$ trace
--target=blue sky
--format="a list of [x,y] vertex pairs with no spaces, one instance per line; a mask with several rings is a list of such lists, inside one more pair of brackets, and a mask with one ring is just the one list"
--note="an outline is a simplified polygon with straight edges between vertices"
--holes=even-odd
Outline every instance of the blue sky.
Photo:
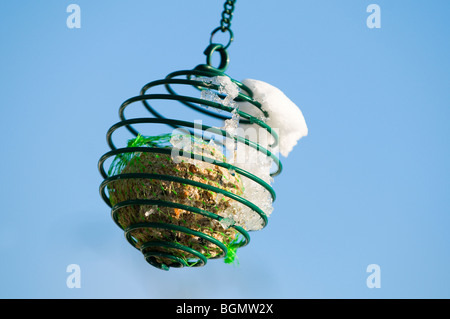
[[[291,1],[238,1],[232,23],[235,39],[229,49],[230,63],[227,73],[235,79],[253,78],[267,82],[279,88],[302,109],[310,132],[283,161],[284,169],[273,185],[278,195],[267,228],[253,233],[250,245],[238,251],[240,264],[237,268],[215,259],[202,268],[161,271],[149,266],[138,251],[131,247],[110,217],[109,209],[99,196],[98,187],[102,180],[96,162],[108,150],[105,135],[108,128],[118,121],[118,107],[124,100],[137,94],[143,85],[176,70],[193,68],[204,61],[203,51],[208,44],[210,32],[219,25],[223,1],[143,1],[15,1],[8,0],[0,2],[0,72],[2,157],[0,193],[2,220],[0,227],[0,298],[449,298],[450,236],[448,230],[450,222],[450,137],[450,65],[449,24],[450,3],[444,0],[424,1],[353,1],[349,0]],[[81,29],[68,29],[66,7],[73,2],[81,7]],[[368,29],[366,7],[373,2],[381,7],[381,29]],[[368,264],[379,264],[381,271],[381,288],[369,289],[366,284]],[[81,288],[68,289],[66,266],[77,263],[81,270]]]

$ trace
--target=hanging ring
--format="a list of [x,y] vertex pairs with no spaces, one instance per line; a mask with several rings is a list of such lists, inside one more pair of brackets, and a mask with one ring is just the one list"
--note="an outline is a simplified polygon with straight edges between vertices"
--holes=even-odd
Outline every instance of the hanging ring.
[[234,39],[234,35],[230,28],[226,28],[228,27],[222,28],[223,27],[218,27],[212,31],[210,39],[210,44],[212,44],[214,43],[213,40],[214,35],[220,30],[222,32],[228,31],[230,37],[228,42],[224,47],[224,49],[227,49],[231,43]]
[[[207,62],[208,66],[212,67],[222,72],[227,68],[229,61],[229,57],[225,47],[221,44],[219,44],[211,43],[206,49],[204,52],[207,58]],[[221,60],[219,65],[217,68],[212,66],[212,56],[215,51],[219,51]]]

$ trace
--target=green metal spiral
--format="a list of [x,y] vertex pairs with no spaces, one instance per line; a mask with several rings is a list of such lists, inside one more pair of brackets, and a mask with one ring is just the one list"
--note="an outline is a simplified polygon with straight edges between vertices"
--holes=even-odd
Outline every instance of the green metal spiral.
[[[217,76],[227,76],[225,72],[229,61],[226,49],[229,45],[213,43],[211,38],[211,42],[205,51],[207,62],[189,70],[177,71],[169,74],[163,79],[150,82],[141,89],[140,94],[123,102],[119,109],[120,121],[110,127],[107,133],[107,142],[111,150],[103,155],[98,162],[98,169],[104,179],[100,186],[100,195],[111,210],[112,219],[124,231],[127,241],[142,252],[146,261],[157,268],[167,270],[173,267],[196,267],[205,265],[209,259],[220,258],[227,256],[229,248],[221,241],[205,233],[187,227],[164,222],[136,222],[124,228],[119,221],[122,209],[129,207],[163,207],[183,210],[219,222],[224,219],[220,212],[216,213],[197,207],[151,197],[125,200],[112,204],[108,192],[108,187],[118,181],[142,180],[172,182],[199,188],[221,195],[249,208],[261,218],[263,229],[269,220],[263,210],[249,200],[222,188],[174,175],[142,172],[108,174],[104,166],[108,159],[131,153],[144,153],[171,156],[174,147],[133,147],[127,146],[118,148],[113,141],[114,131],[126,129],[136,138],[141,134],[135,125],[150,125],[163,124],[170,130],[183,128],[193,136],[198,135],[198,129],[216,134],[255,149],[271,158],[276,165],[276,169],[270,176],[276,176],[282,171],[282,165],[278,158],[266,148],[244,137],[231,135],[225,130],[206,125],[178,119],[166,118],[152,107],[160,101],[173,101],[208,116],[221,120],[229,119],[233,108],[220,103],[190,96],[178,94],[174,89],[174,85],[193,88],[197,90],[218,89],[217,85],[205,83],[195,79],[201,77],[211,78]],[[161,238],[138,244],[133,232],[144,229],[178,232],[191,237],[198,241],[210,243],[222,251],[219,255],[210,258],[188,245],[166,238]],[[265,188],[275,201],[275,193],[272,187],[262,179],[237,166],[193,153],[185,153],[181,156],[209,163],[235,172],[240,176],[250,179]],[[274,140],[274,147],[278,142],[278,137],[275,131],[263,121],[240,110],[236,110],[242,124],[255,124],[272,135]],[[248,102],[265,114],[259,102],[253,99],[253,94],[250,89],[241,83],[231,79],[240,89],[239,95],[235,98],[236,102]],[[124,114],[128,106],[141,102],[151,116],[127,119]],[[241,225],[233,224],[229,227],[234,229],[240,240],[235,246],[239,248],[248,245],[250,238],[248,231]],[[225,5],[225,9],[229,11],[223,23],[229,23],[225,29],[230,31],[230,44],[233,38],[229,25],[231,19],[233,1]],[[220,64],[216,67],[212,66],[212,55],[216,52],[220,54]],[[163,87],[167,93],[150,93],[151,89]],[[189,254],[190,259],[183,259],[175,252]],[[220,27],[212,32],[212,37],[217,30],[224,31]],[[215,112],[220,109],[221,113]]]

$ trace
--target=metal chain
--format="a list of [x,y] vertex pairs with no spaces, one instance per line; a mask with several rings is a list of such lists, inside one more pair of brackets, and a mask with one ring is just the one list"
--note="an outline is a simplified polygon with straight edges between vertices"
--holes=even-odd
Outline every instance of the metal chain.
[[[224,4],[224,10],[221,15],[222,18],[220,22],[220,26],[214,29],[211,34],[210,39],[210,43],[204,52],[207,57],[207,65],[212,68],[220,71],[224,72],[228,65],[229,60],[227,51],[226,50],[233,41],[234,37],[233,33],[230,27],[236,0],[226,0]],[[213,41],[214,36],[219,30],[223,33],[228,32],[229,36],[228,44],[223,44],[217,43]],[[219,67],[212,67],[211,60],[212,54],[216,51],[220,53],[221,61]]]
[[228,32],[229,34],[229,40],[227,44],[223,45],[224,49],[228,48],[234,38],[233,32],[231,30],[231,22],[233,14],[234,8],[234,7],[236,0],[226,0],[224,4],[224,10],[221,15],[222,18],[220,22],[220,26],[213,30],[211,34],[210,40],[210,44],[214,44],[213,38],[215,34],[219,31],[223,33]]
[[233,15],[234,7],[236,0],[227,0],[224,4],[224,10],[222,13],[222,18],[220,22],[220,27],[222,32],[224,32],[228,29],[229,31],[231,24],[232,17]]

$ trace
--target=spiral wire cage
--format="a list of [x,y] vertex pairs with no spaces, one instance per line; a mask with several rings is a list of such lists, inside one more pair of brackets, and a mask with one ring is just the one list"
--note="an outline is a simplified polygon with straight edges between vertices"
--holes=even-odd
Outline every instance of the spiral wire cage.
[[[172,146],[168,147],[129,147],[116,147],[113,141],[113,132],[125,129],[135,137],[142,135],[135,125],[152,125],[161,124],[172,130],[182,128],[193,136],[207,130],[236,143],[242,143],[271,158],[276,167],[271,173],[272,178],[282,171],[282,164],[275,154],[254,141],[238,135],[233,135],[223,129],[187,121],[165,117],[156,111],[153,105],[164,100],[174,101],[177,105],[189,108],[206,116],[221,120],[228,120],[234,108],[221,103],[191,96],[178,94],[174,89],[174,85],[186,86],[198,90],[218,89],[217,84],[208,84],[198,78],[210,78],[218,76],[226,76],[225,71],[228,65],[227,45],[213,43],[211,35],[210,46],[204,51],[208,63],[199,65],[191,70],[177,71],[169,74],[163,79],[153,81],[145,85],[137,96],[130,98],[121,104],[119,111],[120,121],[112,126],[107,132],[107,143],[111,150],[101,156],[97,167],[104,180],[100,186],[100,195],[111,210],[112,219],[124,231],[126,239],[131,245],[142,252],[147,262],[158,269],[168,270],[172,267],[196,267],[205,265],[208,259],[222,258],[228,255],[228,246],[212,236],[191,228],[166,222],[138,222],[125,227],[118,222],[122,209],[128,207],[150,206],[180,209],[220,222],[225,218],[218,212],[213,212],[191,205],[182,204],[176,201],[168,201],[150,197],[125,200],[112,204],[108,192],[108,186],[117,181],[132,180],[152,180],[179,183],[203,189],[228,198],[248,207],[262,219],[262,229],[267,225],[268,219],[264,211],[248,199],[220,187],[173,175],[144,172],[122,173],[111,174],[104,168],[107,160],[126,153],[140,153],[158,154],[167,157],[181,152]],[[203,242],[207,242],[219,248],[222,252],[211,258],[187,244],[182,244],[173,239],[167,238],[154,239],[138,245],[132,233],[139,229],[165,230],[184,234]],[[181,156],[213,164],[252,180],[268,191],[274,202],[276,194],[270,185],[259,177],[235,165],[189,152],[183,152]],[[278,137],[275,131],[262,120],[238,109],[234,111],[239,115],[239,124],[255,124],[269,133],[273,138],[272,148],[278,143]],[[239,93],[235,100],[237,102],[248,102],[265,114],[259,102],[253,99],[253,92],[242,83],[230,78],[239,88]],[[140,102],[149,113],[150,117],[125,118],[125,108]],[[249,231],[242,225],[235,223],[228,226],[239,235],[240,240],[235,246],[239,248],[247,245],[250,241]],[[216,51],[220,54],[221,61],[218,67],[212,67],[212,56]],[[167,93],[149,93],[156,87],[164,88]],[[188,259],[180,257],[177,251],[188,254],[192,257]],[[230,33],[230,43],[233,37],[231,30],[227,29]],[[200,134],[201,138],[207,140],[206,135]],[[219,27],[212,34],[222,29]]]

